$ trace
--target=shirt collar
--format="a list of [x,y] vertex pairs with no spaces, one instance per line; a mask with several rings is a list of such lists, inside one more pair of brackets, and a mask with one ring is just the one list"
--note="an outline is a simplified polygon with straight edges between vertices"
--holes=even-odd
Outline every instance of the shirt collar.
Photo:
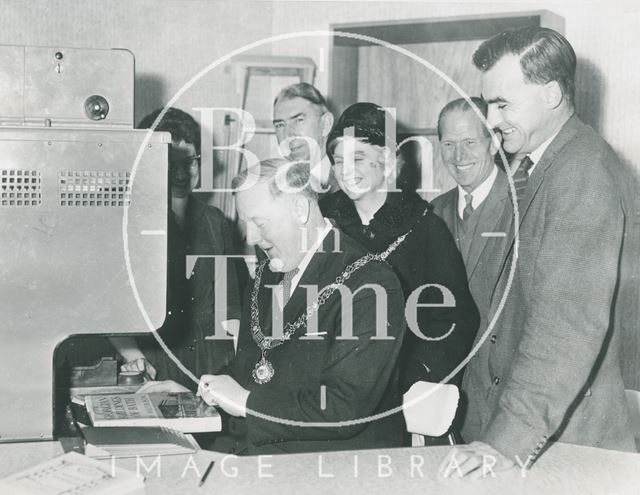
[[548,147],[558,134],[560,130],[559,128],[552,136],[542,143],[532,152],[528,155],[532,162],[532,166],[529,168],[528,172],[529,176],[531,175],[538,162]]
[[[296,268],[299,269],[291,281],[290,295],[292,294],[297,286],[303,274],[315,253],[316,253],[333,227],[330,221],[326,218],[324,218],[325,223],[325,227],[319,234],[317,239],[302,259]],[[283,299],[282,287],[281,285],[276,288],[276,296],[281,308]]]
[[458,214],[460,218],[463,218],[463,212],[466,205],[465,195],[472,194],[472,208],[477,209],[488,196],[496,179],[498,171],[497,166],[494,164],[492,171],[486,179],[470,193],[468,193],[458,184]]
[[292,293],[305,270],[310,262],[312,257],[318,250],[322,244],[324,240],[329,233],[333,227],[330,221],[326,218],[324,218],[325,226],[323,230],[319,233],[318,237],[310,249],[308,250],[298,266],[298,272],[292,280],[292,287],[291,291]]

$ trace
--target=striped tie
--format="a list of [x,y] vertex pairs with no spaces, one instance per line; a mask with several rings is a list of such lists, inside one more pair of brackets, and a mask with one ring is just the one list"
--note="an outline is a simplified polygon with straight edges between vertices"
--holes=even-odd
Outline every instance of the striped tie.
[[462,219],[465,221],[470,217],[474,210],[472,203],[473,198],[472,194],[468,193],[470,194],[465,194],[465,200],[466,204],[463,213]]
[[514,187],[515,187],[518,203],[519,205],[526,189],[527,183],[529,177],[528,170],[533,166],[533,162],[527,154],[521,161],[517,169],[513,174]]

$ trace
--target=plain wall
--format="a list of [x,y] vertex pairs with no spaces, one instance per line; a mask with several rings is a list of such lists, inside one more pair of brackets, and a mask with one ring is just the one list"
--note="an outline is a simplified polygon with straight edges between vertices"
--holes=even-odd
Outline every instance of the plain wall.
[[[637,89],[640,82],[640,65],[635,59],[638,42],[638,27],[640,23],[640,6],[629,2],[578,2],[574,1],[556,2],[489,2],[478,0],[448,3],[427,1],[407,2],[377,2],[363,1],[341,2],[281,2],[274,4],[273,31],[277,33],[320,31],[329,30],[332,25],[341,24],[405,20],[547,10],[565,18],[565,35],[572,44],[579,59],[578,76],[578,111],[584,120],[596,128],[614,148],[622,159],[633,166],[636,171],[640,170],[640,164],[632,161],[640,155],[640,140],[635,136],[640,125],[640,93]],[[307,37],[298,39],[296,43],[279,43],[274,46],[274,54],[312,57],[318,65],[327,68],[332,43],[329,37]],[[328,92],[329,78],[328,70],[318,71],[317,86],[324,92]],[[302,15],[291,15],[300,10]]]
[[[248,43],[270,36],[273,11],[271,2],[241,2],[194,0],[0,0],[0,44],[95,48],[127,48],[135,55],[135,123],[151,111],[166,104],[195,74],[213,62]],[[226,64],[222,64],[192,86],[174,105],[188,111],[195,107],[208,106],[240,106],[234,78],[230,74]],[[214,137],[217,144],[223,141],[222,128],[223,114],[214,123]],[[270,53],[271,47],[265,46],[250,53]]]

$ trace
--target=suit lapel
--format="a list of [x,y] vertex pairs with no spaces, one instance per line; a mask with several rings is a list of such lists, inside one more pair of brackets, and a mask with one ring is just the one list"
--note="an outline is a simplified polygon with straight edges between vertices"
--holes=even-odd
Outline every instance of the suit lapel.
[[500,171],[485,201],[487,202],[481,212],[483,218],[476,228],[476,232],[472,240],[467,260],[468,278],[470,282],[478,265],[479,260],[489,244],[493,244],[490,238],[481,236],[485,232],[497,232],[502,219],[508,194],[506,174]]
[[445,222],[449,225],[452,233],[454,233],[454,237],[457,237],[456,233],[458,224],[457,211],[457,207],[459,199],[459,192],[457,186],[451,196],[451,201],[446,202],[444,206],[443,214]]
[[458,198],[458,189],[457,187],[446,193],[442,204],[441,217],[449,229],[459,250],[460,248],[458,226],[457,210]]
[[336,226],[327,235],[318,251],[314,253],[284,309],[284,323],[291,323],[301,315],[307,308],[307,295],[309,291],[305,286],[311,285],[319,291],[328,283],[327,276],[331,277],[332,274],[327,272],[326,267],[326,263],[329,258],[336,255],[333,255]]
[[267,264],[264,268],[262,274],[261,285],[259,289],[258,299],[259,315],[259,323],[264,335],[268,336],[272,335],[273,311],[273,304],[278,304],[273,298],[273,291],[272,287],[276,286],[280,283],[281,274],[272,272]]
[[[549,145],[536,165],[528,181],[519,211],[519,227],[521,226],[529,210],[531,205],[543,182],[547,170],[555,163],[555,159],[557,155],[568,142],[573,139],[583,125],[579,118],[574,114],[564,125],[556,137]],[[504,255],[501,269],[499,279],[501,278],[514,245],[515,239],[514,216],[511,216],[510,228],[508,231],[508,243]],[[509,201],[513,201],[510,195]]]

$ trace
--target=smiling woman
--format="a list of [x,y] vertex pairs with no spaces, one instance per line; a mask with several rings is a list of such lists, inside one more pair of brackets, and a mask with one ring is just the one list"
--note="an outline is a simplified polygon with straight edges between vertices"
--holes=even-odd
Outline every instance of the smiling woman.
[[[390,137],[389,125],[396,125],[380,106],[370,103],[355,103],[344,112],[329,136],[328,152],[333,156],[336,178],[342,190],[322,199],[321,204],[324,215],[334,220],[342,230],[370,251],[377,253],[387,252],[386,260],[392,267],[400,279],[406,300],[418,289],[430,286],[420,293],[416,322],[406,334],[401,353],[401,386],[404,392],[417,380],[459,382],[462,373],[454,371],[470,351],[478,325],[478,312],[468,289],[466,273],[461,256],[444,222],[432,212],[431,205],[422,199],[415,191],[395,189],[393,182],[395,144]],[[447,307],[443,304],[443,290],[433,290],[435,285],[448,290],[455,298],[455,305]]]
[[356,138],[346,137],[337,143],[333,152],[335,172],[341,188],[350,199],[357,202],[363,214],[366,209],[365,203],[372,203],[373,209],[379,201],[384,202],[387,179],[392,173],[392,165],[386,158],[385,148],[363,142]]

